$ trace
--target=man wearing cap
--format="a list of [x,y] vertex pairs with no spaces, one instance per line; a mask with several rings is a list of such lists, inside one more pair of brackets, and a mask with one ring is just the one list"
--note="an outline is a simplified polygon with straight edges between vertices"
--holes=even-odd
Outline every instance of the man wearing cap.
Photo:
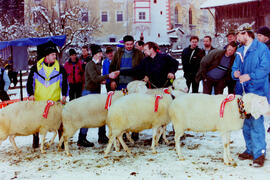
[[[258,41],[255,37],[250,24],[246,23],[238,27],[237,41],[243,45],[243,46],[238,49],[236,54],[236,58],[232,67],[232,76],[236,81],[236,94],[253,93],[262,96],[267,96],[269,87],[269,83],[268,76],[270,72],[270,52],[265,44]],[[261,167],[264,165],[266,150],[265,134],[264,121],[263,115],[256,119],[252,115],[250,118],[244,120],[243,129],[243,134],[246,144],[246,150],[238,156],[240,160],[244,160],[248,159],[253,160],[253,167]]]
[[[92,44],[90,48],[91,48],[92,54],[92,60],[86,64],[85,71],[85,82],[84,89],[81,96],[85,96],[89,94],[98,94],[100,93],[101,85],[106,83],[106,79],[110,78],[113,79],[116,77],[115,73],[111,73],[106,75],[101,75],[102,64],[101,63],[103,55],[100,46],[95,44]],[[94,145],[93,143],[89,142],[86,138],[88,130],[87,128],[82,128],[80,129],[79,138],[77,144],[78,146],[89,147],[93,147]],[[98,142],[102,144],[106,144],[108,142],[108,138],[106,136],[105,126],[100,128],[99,129],[99,138]]]
[[266,26],[264,26],[260,28],[259,29],[257,32],[257,37],[259,41],[265,43],[270,50],[270,29]]
[[[44,51],[44,57],[38,61],[35,65],[31,67],[27,82],[27,92],[30,100],[40,101],[49,100],[56,101],[60,101],[61,95],[62,95],[61,103],[66,103],[66,97],[68,92],[68,88],[67,75],[65,70],[63,66],[59,64],[59,63],[56,59],[56,55],[57,51],[55,47],[47,47]],[[38,139],[38,132],[34,137],[33,143],[33,147],[36,148],[39,146]],[[61,135],[61,128],[59,134],[59,139]]]
[[82,91],[83,81],[84,71],[82,67],[82,61],[77,58],[77,54],[75,50],[74,49],[70,49],[69,52],[70,57],[66,63],[64,65],[65,70],[66,70],[68,82],[69,84],[69,99],[70,101],[76,98],[81,97]]
[[[138,65],[144,57],[143,53],[139,50],[135,48],[134,47],[134,39],[131,35],[127,35],[123,37],[124,44],[124,48],[119,48],[117,52],[116,52],[112,61],[110,65],[110,72],[111,72],[119,70],[130,69]],[[136,77],[132,76],[120,75],[117,81],[111,81],[111,86],[112,90],[116,89],[121,90],[122,88],[126,88],[127,84],[132,81],[136,79]]]
[[82,48],[82,54],[80,58],[80,59],[82,63],[83,70],[84,70],[87,63],[91,61],[91,56],[89,54],[89,50],[87,45],[84,45]]

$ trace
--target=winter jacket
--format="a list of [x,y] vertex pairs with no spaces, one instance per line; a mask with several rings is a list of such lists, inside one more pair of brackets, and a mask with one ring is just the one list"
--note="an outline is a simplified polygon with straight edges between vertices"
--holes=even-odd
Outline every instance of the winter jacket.
[[81,54],[80,60],[81,60],[83,70],[85,70],[86,64],[91,61],[92,57],[91,59],[91,56],[87,56],[85,59]]
[[51,100],[56,101],[60,100],[61,93],[62,91],[62,96],[67,96],[68,94],[68,85],[66,72],[63,66],[60,65],[56,59],[55,63],[50,65],[44,62],[45,57],[44,59],[43,57],[42,59],[38,61],[36,65],[32,66],[32,67],[29,74],[27,82],[27,92],[29,96],[34,95],[36,100],[38,101],[43,100]]
[[[203,52],[202,56],[205,56],[206,54],[206,50],[204,49],[202,49],[202,54]],[[215,50],[215,48],[211,46],[210,50],[209,50],[208,54],[214,50]]]
[[65,70],[66,70],[68,81],[70,84],[81,83],[83,82],[84,71],[82,67],[82,63],[81,60],[77,59],[75,64],[72,63],[71,59],[69,59],[64,65]]
[[270,50],[270,40],[269,40],[266,42],[265,43],[269,50]]
[[[107,57],[103,62],[102,71],[103,75],[105,75],[109,74],[110,61]],[[106,83],[110,83],[110,79],[108,79],[107,78]]]
[[5,69],[1,68],[0,71],[0,91],[8,91],[9,86],[10,84],[10,80],[6,72],[5,73]]
[[[196,47],[195,49],[191,49],[190,46],[183,50],[182,57],[182,62],[184,74],[184,76],[186,79],[190,79],[190,80],[194,79],[199,69],[201,60],[203,56],[203,52],[200,48]],[[193,50],[195,50],[196,51],[192,54]],[[192,58],[191,56],[192,55]]]
[[[200,68],[196,76],[196,81],[198,82],[201,80],[206,79],[207,73],[218,66],[219,65],[222,58],[225,54],[226,50],[220,50],[216,49],[216,50],[211,51],[208,55],[203,57],[200,64]],[[231,68],[233,64],[235,58],[234,54],[232,57],[231,55],[230,62],[229,71],[227,71],[227,75],[225,77],[225,81],[228,81],[230,78],[231,72]]]
[[85,85],[84,89],[88,90],[89,91],[96,92],[100,92],[101,84],[101,82],[109,78],[109,75],[106,75],[102,76],[101,74],[101,70],[102,66],[101,63],[97,63],[97,65],[93,60],[88,63],[87,64],[85,70]]
[[122,75],[136,75],[141,77],[148,76],[150,82],[156,86],[158,88],[167,87],[171,84],[169,83],[171,82],[167,81],[167,77],[168,73],[172,73],[175,74],[175,73],[178,69],[179,62],[170,56],[166,54],[157,53],[157,54],[154,58],[148,57],[144,58],[139,65],[131,69],[125,70],[121,70],[120,73]]
[[[268,76],[270,72],[270,52],[265,44],[264,44],[260,42],[256,39],[254,39],[251,45],[247,51],[245,57],[244,57],[243,56],[244,46],[243,46],[236,51],[242,54],[241,55],[241,56],[237,54],[234,63],[232,67],[232,71],[231,75],[233,79],[237,80],[235,92],[237,93],[235,94],[243,94],[242,86],[241,85],[239,81],[239,79],[234,77],[234,72],[238,70],[243,74],[249,74],[249,75],[251,79],[250,80],[243,83],[244,88],[246,93],[252,93],[257,94],[263,96],[269,96],[268,91],[269,87],[269,83]],[[243,58],[243,62],[241,61],[241,57],[243,57]]]

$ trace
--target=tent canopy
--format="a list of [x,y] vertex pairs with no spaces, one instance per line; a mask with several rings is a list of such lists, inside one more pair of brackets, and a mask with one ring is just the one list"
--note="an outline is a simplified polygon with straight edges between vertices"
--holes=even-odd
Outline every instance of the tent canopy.
[[255,2],[259,0],[207,0],[207,1],[203,3],[200,7],[201,9],[214,8],[220,6],[225,6],[234,4],[238,4],[250,2]]
[[62,47],[65,43],[66,37],[66,35],[61,35],[59,36],[54,36],[38,38],[26,38],[20,39],[9,41],[1,41],[0,44],[0,50],[8,47],[9,46],[37,46],[41,44],[47,43],[47,42],[51,41],[58,46]]

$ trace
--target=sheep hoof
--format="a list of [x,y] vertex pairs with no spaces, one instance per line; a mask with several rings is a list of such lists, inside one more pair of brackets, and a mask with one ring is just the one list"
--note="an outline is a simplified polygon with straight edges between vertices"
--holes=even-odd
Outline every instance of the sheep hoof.
[[23,151],[20,149],[16,149],[16,153],[21,153]]
[[41,151],[42,154],[46,154],[46,152],[45,151]]
[[152,151],[152,154],[157,154],[157,151]]
[[180,161],[184,161],[186,159],[184,157],[180,157],[178,158]]
[[68,157],[72,157],[72,154],[70,153],[66,153]]

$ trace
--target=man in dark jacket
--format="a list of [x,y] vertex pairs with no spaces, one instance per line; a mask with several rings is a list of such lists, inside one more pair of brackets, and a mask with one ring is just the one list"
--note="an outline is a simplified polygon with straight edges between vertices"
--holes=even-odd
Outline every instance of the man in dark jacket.
[[151,88],[160,88],[167,87],[172,84],[169,80],[175,78],[175,74],[178,69],[179,62],[167,54],[157,53],[158,47],[155,42],[147,42],[144,46],[144,52],[146,56],[141,62],[139,65],[131,69],[125,70],[120,70],[120,75],[135,75],[135,74],[139,75],[143,77],[145,81],[150,83]]
[[186,83],[188,87],[189,90],[190,88],[191,83],[192,85],[192,93],[198,93],[199,83],[195,81],[195,77],[199,69],[201,60],[203,56],[203,52],[199,47],[198,49],[198,44],[199,38],[196,36],[191,36],[190,41],[190,46],[184,49],[182,55],[182,62],[184,74],[185,80],[186,78]]
[[266,26],[264,26],[260,28],[259,29],[257,32],[257,37],[259,41],[265,43],[270,50],[270,29]]
[[203,46],[204,44],[203,52],[203,56],[208,55],[211,51],[215,49],[212,45],[212,40],[211,36],[205,36],[203,40]]
[[[134,39],[131,35],[127,35],[123,38],[124,44],[124,48],[119,48],[117,52],[116,52],[112,61],[110,65],[110,72],[111,72],[119,70],[130,69],[140,64],[141,61],[144,57],[143,53],[139,50],[134,48]],[[127,84],[132,81],[138,78],[135,77],[137,76],[120,75],[118,79],[115,81],[111,81],[111,89],[113,90],[118,89],[116,90],[121,90],[122,88],[126,88]]]
[[235,42],[231,42],[227,47],[226,50],[214,50],[209,54],[202,59],[200,66],[200,68],[196,76],[196,81],[198,82],[203,79],[203,93],[207,94],[211,94],[212,90],[213,86],[215,94],[223,94],[223,91],[226,86],[227,82],[230,78],[231,68],[233,64],[235,58],[234,53],[235,53],[237,48],[237,44]]

